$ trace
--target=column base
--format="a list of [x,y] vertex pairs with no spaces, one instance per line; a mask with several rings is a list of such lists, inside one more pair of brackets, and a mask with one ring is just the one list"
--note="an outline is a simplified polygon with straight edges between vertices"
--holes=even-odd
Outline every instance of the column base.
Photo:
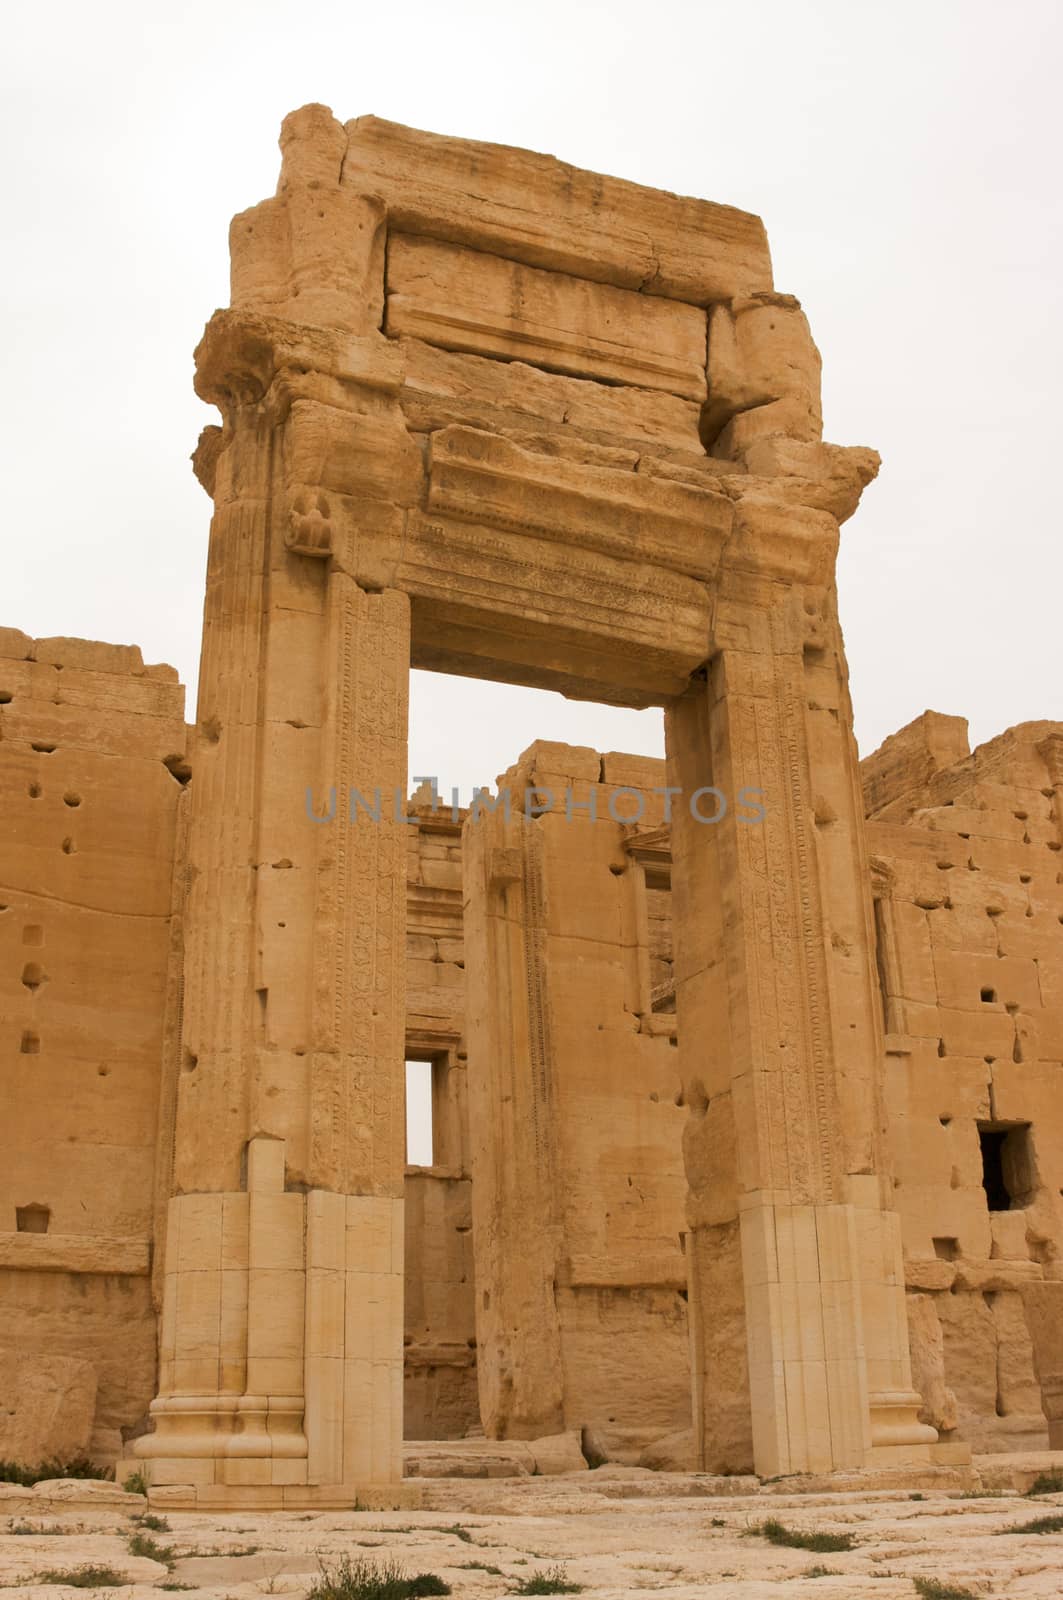
[[929,1463],[933,1460],[932,1449],[938,1442],[937,1429],[918,1421],[918,1412],[924,1402],[915,1390],[873,1391],[869,1396],[871,1431],[871,1445],[866,1458],[867,1467],[882,1467]]
[[389,1484],[356,1483],[336,1485],[274,1484],[262,1485],[188,1482],[156,1483],[153,1478],[148,1491],[148,1505],[161,1511],[194,1511],[209,1512],[270,1510],[377,1511],[429,1509],[428,1493],[432,1485],[429,1481],[407,1480]]
[[163,1396],[152,1402],[150,1410],[156,1430],[134,1441],[133,1451],[151,1485],[288,1487],[307,1484],[307,1443],[303,1428],[304,1403],[303,1396],[209,1395]]

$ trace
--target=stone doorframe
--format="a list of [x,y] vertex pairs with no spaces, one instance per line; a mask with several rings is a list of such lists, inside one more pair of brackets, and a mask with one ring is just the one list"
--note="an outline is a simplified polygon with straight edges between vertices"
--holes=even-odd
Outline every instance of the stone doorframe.
[[[881,1157],[881,1041],[852,719],[833,579],[839,528],[878,466],[874,453],[819,444],[816,354],[797,302],[773,292],[765,237],[756,217],[566,168],[548,158],[416,133],[368,117],[344,127],[313,105],[285,120],[279,193],[232,223],[232,308],[213,317],[197,352],[197,392],[223,412],[197,449],[197,471],[214,497],[193,787],[183,1025],[155,1431],[136,1444],[155,1484],[184,1485],[201,1504],[331,1503],[401,1476],[404,892],[407,676],[411,665],[558,689],[574,697],[665,709],[673,820],[676,1001],[686,1102],[695,1429],[703,1466],[782,1474],[927,1458],[934,1432],[918,1424],[908,1356],[900,1240]],[[663,449],[623,468],[493,432],[489,396],[477,421],[426,422],[398,333],[507,359],[548,346],[545,367],[617,382],[613,345],[588,334],[576,351],[511,315],[458,334],[455,309],[386,296],[386,258],[400,235],[539,271],[648,313],[680,303],[708,328],[708,377],[651,348],[627,360],[636,389],[701,395],[704,456]],[[704,787],[762,795],[763,821],[695,821],[688,798]]]

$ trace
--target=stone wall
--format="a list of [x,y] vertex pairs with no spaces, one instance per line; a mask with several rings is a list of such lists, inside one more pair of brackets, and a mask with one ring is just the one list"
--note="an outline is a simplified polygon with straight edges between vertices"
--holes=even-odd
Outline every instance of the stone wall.
[[[539,741],[499,780],[513,811],[471,816],[465,825],[469,1067],[481,1408],[485,1430],[496,1437],[532,1437],[583,1424],[621,1450],[690,1423],[683,1233],[682,1111],[668,962],[667,851],[660,837],[663,800],[650,792],[662,764]],[[554,796],[555,809],[531,821],[521,815],[526,790]],[[617,814],[643,813],[644,825],[631,826],[610,816],[609,799],[621,785],[630,789]]]
[[[87,1449],[107,1460],[119,1453],[122,1438],[141,1425],[154,1391],[156,1329],[150,1270],[159,1198],[169,1180],[168,1152],[159,1142],[160,1111],[173,1091],[166,1044],[174,1039],[177,997],[170,978],[171,941],[179,935],[174,867],[185,795],[183,692],[172,667],[144,665],[138,649],[70,639],[32,640],[10,628],[0,631],[0,1106],[0,1343],[9,1353],[0,1363],[0,1456],[72,1455]],[[40,1414],[44,1390],[63,1401],[51,1423]]]
[[[452,813],[418,793],[407,833],[407,1058],[432,1063],[433,1164],[406,1170],[405,1436],[455,1439],[480,1430],[512,1437],[587,1425],[605,1446],[630,1451],[690,1420],[681,1103],[671,951],[671,843],[661,795],[663,762],[538,742],[503,777],[518,815]],[[0,1150],[0,1457],[91,1452],[106,1461],[141,1427],[155,1387],[159,1218],[169,1188],[178,1030],[186,781],[183,693],[171,668],[145,666],[137,649],[0,632],[0,1056],[4,1063]],[[881,999],[886,1027],[885,1114],[894,1198],[903,1226],[913,1362],[926,1418],[948,1438],[992,1450],[1063,1443],[1063,1366],[1058,1331],[1063,1303],[1063,725],[1026,723],[969,753],[963,720],[927,713],[863,762]],[[555,810],[529,822],[520,815],[525,788],[553,790]]]
[[903,1220],[915,1380],[926,1398],[925,1415],[946,1437],[967,1440],[979,1451],[1044,1446],[1063,1360],[1063,1346],[1044,1309],[1063,1288],[1063,859],[1063,725],[1024,723],[969,753],[963,720],[926,714],[894,736],[864,762],[880,973],[886,1021],[886,1112],[896,1206]]

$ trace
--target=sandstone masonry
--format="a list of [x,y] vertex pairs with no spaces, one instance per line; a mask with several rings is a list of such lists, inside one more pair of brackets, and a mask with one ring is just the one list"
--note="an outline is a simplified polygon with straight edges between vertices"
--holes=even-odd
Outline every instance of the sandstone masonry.
[[[183,1505],[339,1505],[403,1477],[404,1440],[486,1435],[541,1472],[601,1457],[765,1475],[927,1465],[1017,1443],[1063,1445],[1063,1356],[1059,1338],[1061,975],[1062,736],[1057,724],[1024,725],[970,754],[962,722],[930,713],[858,763],[833,575],[840,528],[878,468],[875,452],[821,443],[818,355],[797,300],[775,291],[759,219],[501,149],[309,108],[285,120],[278,194],[232,223],[232,305],[212,318],[197,353],[197,390],[223,417],[201,437],[195,468],[213,500],[199,708],[187,735],[176,678],[128,648],[0,634],[0,933],[5,1097],[0,1293],[9,1307],[0,1357],[0,1455],[83,1449],[137,1466]],[[411,825],[372,797],[406,793],[406,681],[410,665],[551,688],[581,698],[665,709],[668,762],[537,743],[501,782],[567,793],[576,810],[451,817],[418,792]],[[403,1061],[430,1064],[433,1164],[406,1168]],[[733,806],[712,825],[661,794],[763,796],[755,827]],[[588,806],[620,787],[643,800],[636,822]],[[308,818],[304,796],[336,790],[338,818]]]

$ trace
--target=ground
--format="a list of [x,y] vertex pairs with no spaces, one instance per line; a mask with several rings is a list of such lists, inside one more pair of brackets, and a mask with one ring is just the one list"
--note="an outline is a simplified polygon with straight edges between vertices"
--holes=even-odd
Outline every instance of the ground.
[[[488,1600],[518,1591],[520,1582],[561,1564],[566,1578],[595,1600],[667,1591],[670,1600],[707,1596],[745,1600],[898,1600],[920,1594],[916,1580],[936,1580],[942,1598],[956,1594],[1007,1600],[1057,1600],[1063,1593],[1063,1534],[1019,1531],[1034,1518],[1055,1518],[1063,1528],[1063,1493],[1026,1497],[1014,1490],[991,1493],[939,1489],[793,1493],[780,1483],[750,1494],[706,1494],[707,1481],[675,1475],[641,1476],[606,1467],[600,1473],[484,1483],[438,1482],[431,1490],[435,1510],[200,1514],[165,1512],[163,1529],[143,1529],[144,1501],[107,1485],[38,1486],[33,1492],[0,1485],[0,1585],[13,1600],[42,1600],[41,1574],[67,1573],[88,1565],[111,1569],[128,1581],[128,1600],[155,1600],[161,1590],[184,1590],[204,1600],[254,1600],[260,1594],[306,1596],[324,1564],[342,1557],[397,1560],[410,1575],[432,1571],[449,1583],[455,1597]],[[800,1533],[852,1536],[853,1550],[823,1553],[773,1544],[755,1531],[770,1517]],[[129,1553],[129,1540],[139,1531],[171,1551],[169,1564]]]

